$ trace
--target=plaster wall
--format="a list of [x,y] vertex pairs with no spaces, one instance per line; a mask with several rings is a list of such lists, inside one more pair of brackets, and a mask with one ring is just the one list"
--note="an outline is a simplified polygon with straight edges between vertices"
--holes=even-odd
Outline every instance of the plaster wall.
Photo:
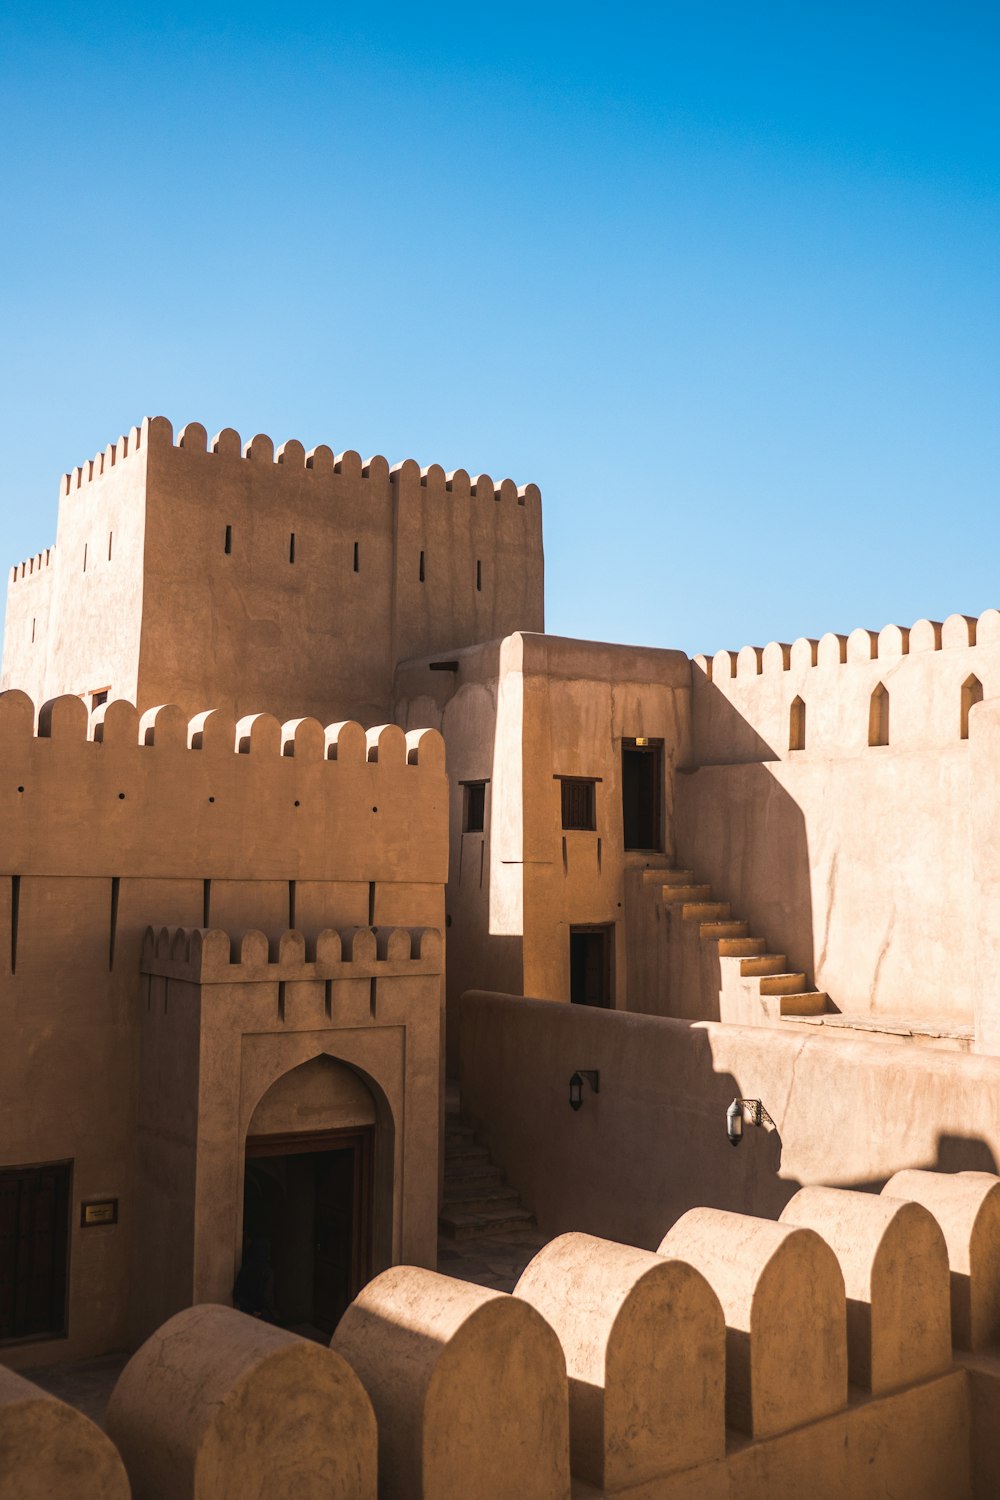
[[[203,748],[187,748],[191,729],[178,710],[160,710],[141,725],[131,705],[115,702],[90,725],[78,699],[61,699],[33,733],[34,707],[21,692],[0,695],[0,1028],[0,1167],[72,1160],[69,1336],[2,1349],[3,1362],[20,1367],[87,1356],[128,1343],[130,1269],[135,1263],[139,1022],[151,997],[138,969],[146,926],[218,924],[221,912],[236,935],[249,928],[286,929],[292,904],[306,933],[379,921],[442,928],[447,842],[443,748],[435,737],[374,736],[371,747],[357,724],[340,731],[338,760],[324,759],[322,728],[313,724],[308,756],[300,727],[286,743],[299,753],[281,755],[280,725],[259,722],[244,754],[236,754],[233,720],[196,721]],[[174,1055],[158,1054],[147,1082],[150,1101],[163,1100],[162,1164],[153,1178],[182,1231],[190,1211],[192,1176],[183,1156],[200,1104],[193,1093],[200,1044],[196,1033],[180,1039]],[[369,1041],[368,1072],[377,1072],[378,1054],[396,1055],[408,1005],[419,1003],[404,991],[386,1014],[384,1042]],[[191,1268],[152,1246],[147,1279],[173,1295]],[[434,1124],[431,1176],[436,1174],[438,998],[434,999],[422,1076],[433,1072]],[[81,1229],[81,1201],[118,1197],[118,1223]],[[329,1032],[341,1024],[321,1008],[311,1030],[328,1033],[312,1050],[330,1050]],[[421,1220],[414,1239],[425,1246],[428,1230]]]
[[[464,989],[485,981],[561,1001],[569,998],[569,926],[606,925],[615,928],[613,998],[620,1008],[632,1003],[631,976],[642,978],[641,943],[628,943],[629,873],[651,863],[650,855],[624,852],[621,771],[622,738],[643,736],[663,740],[663,853],[659,862],[669,863],[674,837],[674,767],[690,756],[689,665],[683,653],[594,643],[519,632],[505,639],[451,654],[456,671],[435,671],[432,658],[403,663],[396,673],[393,714],[402,724],[427,723],[440,729],[445,739],[450,783],[451,862],[447,899],[449,925],[449,1067],[457,1067],[457,1006]],[[563,831],[560,776],[596,779],[596,830]],[[484,831],[465,831],[465,783],[486,781]]]
[[5,614],[3,666],[0,676],[0,691],[12,687],[12,674],[18,677],[17,685],[38,703],[44,701],[43,691],[46,678],[46,653],[56,565],[56,549],[54,545],[11,569],[8,583]]
[[[905,1167],[994,1171],[1000,1158],[1000,1059],[825,1036],[799,1029],[748,1028],[560,1006],[524,998],[472,993],[462,1001],[462,1107],[547,1235],[576,1229],[653,1249],[682,1212],[704,1205],[775,1218],[800,1185],[817,1184],[877,1191],[894,1172]],[[738,1150],[726,1140],[725,1112],[733,1097],[761,1099],[776,1128],[748,1128]],[[599,1069],[600,1093],[586,1091],[579,1113],[568,1108],[568,1078],[577,1068]]]
[[244,447],[238,434],[227,428],[209,444],[203,426],[189,423],[177,437],[165,418],[153,418],[62,481],[57,547],[47,571],[53,575],[51,612],[33,605],[44,591],[31,572],[12,586],[2,680],[8,686],[29,685],[37,699],[106,688],[145,707],[179,701],[190,713],[206,702],[238,716],[255,711],[377,722],[386,717],[395,660],[544,624],[541,502],[538,487],[416,465],[411,459],[391,469],[385,459],[318,447],[308,454],[293,440],[276,450],[270,438],[259,434]]

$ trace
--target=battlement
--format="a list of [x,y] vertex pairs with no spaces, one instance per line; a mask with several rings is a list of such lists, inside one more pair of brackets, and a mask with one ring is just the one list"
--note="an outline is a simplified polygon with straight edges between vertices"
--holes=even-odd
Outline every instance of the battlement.
[[311,933],[291,928],[274,936],[255,929],[234,935],[219,929],[148,928],[144,937],[141,972],[202,985],[408,976],[443,973],[443,940],[438,928],[377,926],[322,930]]
[[20,580],[40,573],[54,562],[56,549],[54,545],[12,567],[9,579],[11,586]]
[[540,491],[535,484],[518,485],[509,477],[496,481],[486,474],[471,475],[462,468],[447,472],[438,464],[422,467],[410,458],[391,465],[385,457],[376,454],[364,460],[356,450],[335,451],[324,443],[307,450],[299,440],[289,439],[277,446],[267,434],[257,434],[245,442],[234,428],[223,428],[210,439],[204,424],[194,421],[181,428],[175,442],[173,426],[165,416],[148,417],[90,460],[63,476],[60,493],[63,498],[89,485],[144,449],[150,452],[173,448],[220,459],[224,462],[241,461],[282,471],[321,475],[336,474],[362,479],[387,480],[405,489],[412,485],[465,498],[486,498],[521,505],[540,504]]
[[[952,1309],[956,1283],[992,1308],[987,1336],[994,1337],[1000,1180],[991,1174],[906,1172],[891,1181],[881,1195],[824,1188],[803,1188],[776,1222],[713,1209],[692,1209],[668,1231],[657,1253],[579,1233],[562,1234],[535,1255],[510,1296],[414,1266],[397,1265],[368,1283],[337,1325],[329,1350],[222,1306],[202,1305],[178,1313],[141,1346],[120,1377],[109,1406],[108,1431],[136,1492],[170,1500],[209,1500],[222,1472],[235,1490],[270,1473],[305,1494],[321,1471],[327,1494],[373,1500],[377,1492],[401,1500],[568,1499],[569,1494],[675,1500],[695,1494],[845,1494],[863,1500],[898,1492],[919,1500],[971,1496],[974,1467],[985,1494],[999,1481],[996,1446],[985,1440],[1000,1415],[1000,1361],[952,1353]],[[267,1450],[250,1441],[249,1431],[266,1422]],[[22,1449],[17,1461],[30,1477],[31,1454]]]
[[907,655],[1000,643],[1000,610],[990,608],[977,618],[955,613],[942,622],[920,619],[911,627],[888,624],[878,631],[858,627],[847,635],[829,632],[818,638],[797,638],[792,644],[772,642],[765,646],[745,646],[736,650],[722,650],[711,656],[698,654],[691,659],[711,682],[722,685],[728,680],[777,675],[792,670],[814,667],[826,667],[873,661],[895,661]]

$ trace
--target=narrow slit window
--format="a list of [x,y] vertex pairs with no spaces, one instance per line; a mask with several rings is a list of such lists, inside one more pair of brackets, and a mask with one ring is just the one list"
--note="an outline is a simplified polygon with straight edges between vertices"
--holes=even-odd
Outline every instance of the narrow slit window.
[[477,591],[481,591],[482,587],[482,565],[481,560],[477,560],[476,567],[476,585]]
[[869,747],[889,745],[889,692],[881,682],[876,687],[871,695],[869,721]]
[[83,559],[83,572],[86,572],[87,568],[88,544],[85,544],[84,548]]
[[793,701],[790,707],[789,718],[789,751],[799,751],[805,748],[806,738],[806,707],[802,698],[797,696]]
[[290,532],[289,549],[289,564],[295,564],[296,542],[296,537],[294,532]]
[[463,828],[465,832],[483,832],[485,820],[485,803],[486,781],[467,782],[464,787],[464,811]]
[[422,584],[425,580],[425,553],[422,549],[419,554],[419,580]]
[[109,532],[108,551],[108,559],[110,563],[112,556],[113,532]]
[[353,550],[353,570],[355,573],[359,573],[359,543],[355,540]]
[[31,643],[34,644],[36,635],[36,620],[34,617],[32,621],[31,639]]
[[969,739],[969,715],[972,708],[983,700],[984,692],[982,684],[975,675],[971,675],[962,685],[961,694],[961,706],[960,737],[964,740]]
[[232,525],[226,525],[225,532],[224,551],[226,555],[230,555],[232,551]]

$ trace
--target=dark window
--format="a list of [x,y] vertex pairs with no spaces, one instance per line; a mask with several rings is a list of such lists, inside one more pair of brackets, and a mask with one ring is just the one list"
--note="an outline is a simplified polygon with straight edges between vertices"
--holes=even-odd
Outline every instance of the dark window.
[[421,549],[419,556],[419,580],[422,584],[425,580],[425,553]]
[[70,1163],[0,1170],[0,1341],[65,1334],[66,1328],[67,1274],[71,1167]]
[[359,543],[355,540],[353,550],[353,570],[355,573],[359,573]]
[[91,707],[94,709],[108,702],[110,688],[93,692],[91,696]]
[[612,928],[604,926],[570,927],[570,999],[572,1003],[609,1009],[612,1005],[611,975]]
[[480,832],[484,831],[486,785],[484,781],[466,783],[464,787],[464,821],[463,826],[465,832]]
[[593,779],[571,778],[561,778],[562,828],[569,830],[596,830],[596,783]]
[[227,525],[225,529],[224,551],[226,555],[230,555],[232,551],[232,525]]
[[289,564],[295,564],[295,532],[290,532],[289,551]]
[[482,587],[482,565],[481,560],[477,560],[476,569],[476,585],[477,591],[481,591]]
[[661,806],[662,770],[662,740],[624,739],[622,750],[622,777],[624,849],[630,850],[658,851],[662,849]]

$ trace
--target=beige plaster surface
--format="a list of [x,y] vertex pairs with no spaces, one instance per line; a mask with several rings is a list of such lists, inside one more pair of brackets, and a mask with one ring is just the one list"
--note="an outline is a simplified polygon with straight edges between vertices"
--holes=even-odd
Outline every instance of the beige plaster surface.
[[697,1208],[683,1215],[662,1238],[658,1253],[685,1261],[702,1272],[721,1302],[726,1324],[726,1423],[756,1438],[770,1436],[838,1409],[847,1399],[847,1359],[844,1280],[835,1255],[817,1233],[717,1209]]
[[835,1251],[844,1277],[847,1299],[847,1331],[850,1380],[877,1394],[945,1372],[952,1363],[951,1311],[947,1247],[937,1220],[918,1203],[824,1187],[801,1188],[782,1211],[781,1222],[815,1230]]
[[130,1488],[122,1462],[115,1448],[97,1426],[81,1413],[8,1369],[0,1367],[0,1500],[130,1500]]
[[515,1296],[528,1301],[557,1332],[565,1355],[569,1379],[572,1472],[594,1484],[615,1490],[722,1456],[725,1446],[725,1323],[719,1301],[702,1275],[687,1264],[584,1234],[565,1234],[550,1242],[529,1263],[514,1288]]
[[371,1399],[379,1426],[379,1492],[383,1500],[493,1500],[511,1496],[532,1500],[568,1500],[570,1488],[568,1456],[568,1400],[564,1357],[556,1334],[527,1302],[415,1267],[397,1266],[371,1281],[342,1317],[331,1345],[355,1370]]
[[958,1348],[982,1350],[1000,1342],[1000,1183],[991,1172],[964,1171],[947,1175],[919,1170],[905,1170],[895,1173],[881,1190],[891,1199],[906,1199],[922,1205],[933,1214],[944,1235],[950,1271],[951,1305],[953,1341]]
[[107,1430],[123,1455],[136,1500],[332,1500],[375,1500],[377,1432],[370,1402],[350,1367],[330,1350],[224,1306],[202,1305],[177,1314],[155,1333],[130,1360],[113,1391],[107,1414]]
[[[653,1248],[684,1211],[702,1204],[774,1218],[802,1184],[878,1189],[896,1172],[913,1166],[947,1175],[970,1167],[993,1172],[1000,1161],[1000,1059],[813,1033],[705,1024],[474,993],[462,1002],[462,1106],[544,1233],[576,1230]],[[725,1116],[733,1097],[761,1099],[776,1129],[747,1128],[738,1150],[727,1142]],[[568,1107],[568,1078],[581,1067],[600,1071],[600,1094],[587,1093],[578,1114]]]

